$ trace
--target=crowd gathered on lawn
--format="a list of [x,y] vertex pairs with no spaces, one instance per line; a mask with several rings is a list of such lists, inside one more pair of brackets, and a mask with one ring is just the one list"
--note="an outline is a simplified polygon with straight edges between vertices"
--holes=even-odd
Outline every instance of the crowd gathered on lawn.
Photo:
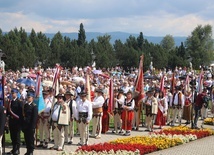
[[[187,67],[177,67],[174,69],[162,69],[158,70],[150,66],[149,70],[141,71],[142,68],[131,68],[127,72],[120,66],[109,68],[99,68],[89,66],[81,67],[63,68],[58,64],[52,68],[45,68],[38,66],[31,68],[23,66],[20,70],[15,71],[9,70],[1,70],[1,90],[1,123],[0,142],[4,131],[8,129],[12,143],[12,150],[6,154],[16,155],[20,154],[21,139],[20,136],[22,131],[24,134],[24,138],[27,151],[25,155],[32,155],[35,147],[60,151],[64,150],[64,145],[71,145],[76,134],[79,136],[79,146],[88,145],[88,138],[94,138],[98,139],[102,138],[102,134],[109,132],[126,136],[130,136],[132,131],[146,130],[144,132],[152,132],[165,126],[178,126],[185,122],[186,125],[191,124],[192,128],[199,129],[198,120],[207,118],[209,114],[214,114],[214,74],[212,66],[206,68],[201,67],[201,70],[194,70],[191,66]],[[110,120],[113,119],[113,125],[110,129]],[[50,142],[55,144],[50,148]],[[38,144],[34,143],[38,140]]]

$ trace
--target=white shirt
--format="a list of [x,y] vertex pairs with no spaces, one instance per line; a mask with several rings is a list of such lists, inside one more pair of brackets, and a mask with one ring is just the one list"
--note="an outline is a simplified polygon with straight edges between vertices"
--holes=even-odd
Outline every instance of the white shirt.
[[118,102],[121,106],[123,104],[125,100],[125,96],[123,95],[119,98],[121,99],[116,99],[115,106],[115,108],[118,108]]
[[[75,100],[73,100],[72,103],[72,112],[73,116],[70,117],[75,117],[76,115],[76,110],[77,112],[76,108],[77,104]],[[70,108],[70,104],[71,100],[67,100],[66,103]]]
[[52,121],[58,121],[59,112],[60,108],[60,104],[55,104],[53,108],[53,112],[51,117],[52,119]]
[[177,92],[174,99],[174,105],[178,105],[178,97],[179,92],[182,94],[181,95],[181,107],[183,107],[185,102],[185,100],[184,96],[182,92],[180,92],[179,90],[178,94]]
[[92,105],[90,101],[86,100],[84,102],[81,100],[80,100],[77,105],[76,108],[77,110],[76,115],[76,119],[79,120],[79,112],[88,112],[88,116],[86,120],[89,122],[92,118],[92,113],[93,115],[92,109]]
[[98,96],[96,97],[95,97],[92,103],[92,107],[94,108],[98,108],[103,106],[103,104],[105,101],[103,97],[104,96]]
[[45,107],[44,111],[45,113],[49,113],[52,106],[52,103],[49,97],[44,99],[45,103]]
[[[133,110],[135,105],[135,103],[134,99],[129,100],[129,101],[126,99],[122,106],[122,107],[127,106],[128,108],[128,110]],[[124,104],[128,103],[131,102],[131,105],[132,106],[128,106]],[[132,100],[133,101],[131,101],[131,100]]]

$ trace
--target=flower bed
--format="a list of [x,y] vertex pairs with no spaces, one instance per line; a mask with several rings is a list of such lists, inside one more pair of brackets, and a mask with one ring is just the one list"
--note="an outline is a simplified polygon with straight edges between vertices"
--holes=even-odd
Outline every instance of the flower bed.
[[214,125],[214,118],[208,118],[204,119],[204,124],[209,125]]
[[197,139],[212,135],[214,135],[214,131],[207,129],[198,130],[180,126],[178,127],[167,128],[158,132],[154,132],[146,136],[138,136],[125,138],[121,138],[105,143],[103,143],[80,147],[76,150],[75,155],[86,154],[91,154],[95,155],[97,154],[101,155],[108,154],[115,154],[120,155],[125,154],[136,155],[141,154],[141,155],[155,151],[164,149],[189,142]]

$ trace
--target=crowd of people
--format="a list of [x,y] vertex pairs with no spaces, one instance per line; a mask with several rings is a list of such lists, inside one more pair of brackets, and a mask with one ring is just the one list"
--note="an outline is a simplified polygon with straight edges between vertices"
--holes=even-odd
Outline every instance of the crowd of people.
[[[174,126],[182,124],[182,120],[186,120],[187,125],[191,123],[193,128],[198,129],[198,120],[200,116],[203,119],[207,117],[209,107],[214,114],[214,91],[213,87],[214,83],[213,76],[211,71],[203,71],[203,82],[200,87],[200,74],[188,68],[182,68],[176,67],[174,71],[165,69],[157,71],[153,70],[149,70],[144,73],[144,78],[140,79],[138,77],[139,70],[133,67],[129,73],[124,71],[121,67],[107,68],[99,69],[88,67],[81,68],[75,67],[71,69],[64,69],[60,68],[59,79],[60,83],[58,92],[53,85],[57,68],[51,68],[43,69],[39,67],[29,69],[24,67],[19,71],[5,71],[3,84],[4,83],[3,93],[4,97],[4,109],[0,109],[0,113],[7,115],[6,125],[1,119],[0,133],[0,142],[3,134],[3,128],[9,128],[10,137],[12,142],[12,150],[6,154],[16,155],[20,154],[20,148],[21,144],[20,137],[22,131],[24,134],[27,151],[25,155],[32,155],[35,148],[34,141],[40,141],[36,147],[55,150],[62,151],[65,144],[72,145],[75,132],[79,134],[80,140],[77,145],[88,145],[88,138],[102,138],[102,133],[110,132],[127,136],[130,136],[132,130],[140,130],[140,124],[144,125],[146,131],[151,132],[155,129],[154,126],[161,128],[166,125]],[[44,108],[40,111],[35,101],[38,96],[35,95],[37,87],[36,81],[38,73],[42,79],[42,97],[44,100]],[[144,87],[141,92],[136,91],[136,80],[144,80]],[[110,131],[109,124],[111,114],[113,117],[113,129]],[[48,146],[51,140],[54,142],[53,148]],[[31,83],[18,79],[28,79],[32,81]],[[90,131],[90,121],[92,126],[92,131]],[[37,129],[39,134],[37,138]],[[89,78],[87,83],[86,77]],[[208,101],[204,100],[208,97]],[[0,118],[3,119],[2,114]]]

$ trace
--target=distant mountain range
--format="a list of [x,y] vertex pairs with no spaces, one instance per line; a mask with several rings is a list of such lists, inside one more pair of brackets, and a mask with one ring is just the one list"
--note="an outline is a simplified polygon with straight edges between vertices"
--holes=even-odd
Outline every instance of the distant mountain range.
[[[96,42],[98,36],[102,36],[106,34],[111,36],[111,40],[110,41],[113,45],[115,41],[115,40],[119,40],[119,39],[124,43],[129,37],[131,35],[137,38],[140,35],[138,34],[122,32],[111,32],[107,33],[91,32],[86,32],[86,39],[89,43],[93,38]],[[158,36],[144,36],[144,38],[151,42],[155,44],[159,44],[163,38],[164,37]],[[176,46],[180,46],[181,42],[185,42],[187,38],[188,37],[174,37],[175,44]],[[78,38],[78,33],[74,33],[74,32],[72,33],[60,33],[64,36],[66,36],[72,39],[72,40],[75,39],[77,40]],[[52,33],[45,33],[45,35],[51,39],[56,34]]]

